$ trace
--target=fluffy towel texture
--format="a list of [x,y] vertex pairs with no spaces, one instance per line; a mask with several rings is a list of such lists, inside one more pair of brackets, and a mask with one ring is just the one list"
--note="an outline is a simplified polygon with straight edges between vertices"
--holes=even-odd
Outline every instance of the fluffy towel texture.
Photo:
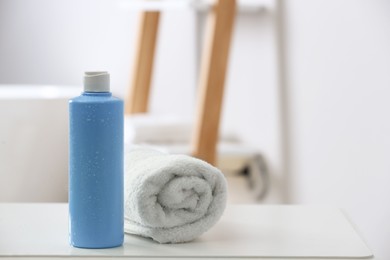
[[147,114],[138,114],[125,117],[125,143],[130,144],[134,144],[153,143],[157,144],[166,143],[177,143],[188,142],[190,139],[192,131],[192,125],[191,121],[179,117],[171,116],[159,116]]
[[227,185],[224,176],[218,169],[203,161],[184,155],[171,155],[145,148],[136,148],[126,154],[125,178],[125,232],[152,238],[161,243],[177,243],[191,241],[212,227],[220,218],[225,208],[227,199]]
[[[140,114],[126,116],[124,121],[125,127],[125,144],[154,144],[158,145],[165,144],[186,144],[190,142],[192,134],[193,124],[191,120],[173,115],[162,115]],[[221,140],[228,141],[237,141],[238,139],[234,133],[223,131],[220,136]]]

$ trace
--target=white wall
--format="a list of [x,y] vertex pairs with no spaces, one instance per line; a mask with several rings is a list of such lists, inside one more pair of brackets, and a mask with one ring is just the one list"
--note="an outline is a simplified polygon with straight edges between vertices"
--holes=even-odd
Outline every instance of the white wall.
[[290,104],[289,110],[290,122],[290,175],[293,182],[292,201],[298,203],[329,204],[345,208],[365,236],[376,254],[383,259],[390,259],[390,249],[388,245],[390,240],[390,188],[390,120],[389,115],[390,101],[390,1],[346,0],[341,1],[315,0],[284,1],[286,14],[285,20],[286,38],[285,46],[287,55],[286,78]]
[[[137,10],[131,10],[121,7],[121,0],[80,0],[60,1],[40,0],[28,1],[18,0],[14,1],[2,0],[0,4],[0,83],[11,84],[43,84],[66,85],[80,85],[81,90],[83,72],[89,70],[108,70],[111,74],[112,89],[115,94],[123,97],[130,81],[135,39],[137,34],[138,14]],[[160,40],[154,80],[151,111],[170,112],[179,111],[184,114],[192,113],[192,100],[195,74],[194,53],[195,40],[193,34],[189,33],[194,28],[191,10],[167,11],[161,20]],[[182,98],[173,99],[164,93],[174,93]]]

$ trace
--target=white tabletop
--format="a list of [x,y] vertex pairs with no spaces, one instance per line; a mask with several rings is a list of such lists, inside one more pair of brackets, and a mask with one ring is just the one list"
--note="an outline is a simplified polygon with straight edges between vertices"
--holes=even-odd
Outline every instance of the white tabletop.
[[242,258],[281,259],[319,259],[323,258],[340,259],[374,259],[373,254],[340,209],[325,207],[288,206],[229,206],[221,220],[211,229],[193,242],[181,244],[159,244],[149,239],[129,235],[125,235],[125,244],[121,247],[110,249],[80,249],[71,247],[68,242],[68,204],[0,204],[0,258],[36,258],[49,257],[53,259],[66,257],[87,259],[92,258],[106,259],[120,257],[150,259],[158,259],[184,258],[188,259],[229,258],[237,259]]

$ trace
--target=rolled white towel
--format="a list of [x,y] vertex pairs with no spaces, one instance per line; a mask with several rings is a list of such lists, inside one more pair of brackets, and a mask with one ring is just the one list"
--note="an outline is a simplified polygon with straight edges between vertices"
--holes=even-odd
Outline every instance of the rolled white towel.
[[223,174],[216,168],[201,160],[184,155],[171,155],[145,148],[136,148],[126,154],[125,177],[125,232],[151,238],[161,243],[177,243],[191,241],[212,227],[220,218],[225,208],[227,199],[227,185]]

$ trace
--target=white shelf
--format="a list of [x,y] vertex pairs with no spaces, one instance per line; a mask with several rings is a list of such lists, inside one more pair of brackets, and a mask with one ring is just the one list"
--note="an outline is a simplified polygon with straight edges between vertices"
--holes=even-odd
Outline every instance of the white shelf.
[[44,257],[52,259],[93,259],[97,257],[101,259],[123,258],[140,259],[170,259],[174,258],[199,259],[241,259],[245,258],[266,259],[331,259],[374,259],[371,252],[342,211],[338,209],[327,207],[289,206],[228,206],[221,220],[210,230],[194,241],[180,244],[159,244],[149,239],[131,235],[125,235],[125,241],[122,247],[107,249],[81,249],[70,247],[68,240],[68,204],[12,204],[0,204],[0,259],[40,259]]

